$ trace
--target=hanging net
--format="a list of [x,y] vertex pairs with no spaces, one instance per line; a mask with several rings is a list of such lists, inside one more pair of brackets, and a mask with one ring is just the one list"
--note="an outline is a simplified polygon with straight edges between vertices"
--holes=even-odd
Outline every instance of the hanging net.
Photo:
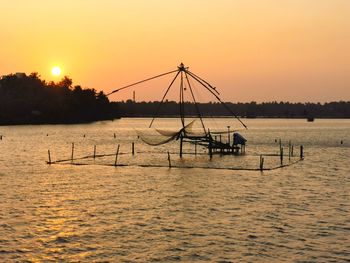
[[137,134],[142,141],[149,145],[156,146],[168,143],[174,140],[176,140],[181,136],[184,138],[201,138],[206,137],[206,134],[202,131],[197,131],[193,129],[193,125],[195,121],[196,120],[193,120],[183,128],[180,129],[175,131],[158,129],[138,130],[136,130]]

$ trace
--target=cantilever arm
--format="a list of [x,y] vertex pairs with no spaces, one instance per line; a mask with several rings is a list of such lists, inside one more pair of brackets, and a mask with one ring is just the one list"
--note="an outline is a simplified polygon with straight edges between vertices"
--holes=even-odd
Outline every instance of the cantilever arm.
[[144,82],[157,78],[163,76],[173,73],[178,71],[178,69],[165,73],[152,77],[139,81],[135,83],[131,84],[128,85],[117,89],[107,94],[106,96],[108,96],[114,93],[127,88],[141,83]]
[[214,87],[209,83],[205,80],[200,77],[192,72],[191,72],[187,70],[186,69],[187,73],[190,73],[192,77],[196,77],[198,79],[202,82],[209,86],[216,94],[217,92],[217,95],[221,95],[220,94],[216,89],[215,87]]
[[228,105],[219,98],[217,94],[216,94],[207,86],[192,73],[188,71],[186,71],[188,75],[189,75],[204,87],[214,96],[215,96],[218,101],[236,118],[246,129],[248,129],[247,127],[236,114],[232,111]]

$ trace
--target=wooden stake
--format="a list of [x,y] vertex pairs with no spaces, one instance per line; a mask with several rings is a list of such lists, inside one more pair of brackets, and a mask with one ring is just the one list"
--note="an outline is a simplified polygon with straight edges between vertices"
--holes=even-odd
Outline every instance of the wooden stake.
[[117,151],[115,157],[115,161],[114,166],[117,166],[117,162],[119,151],[120,146],[118,143]]
[[212,141],[213,140],[209,139],[209,154],[211,160],[212,158]]
[[280,156],[280,161],[282,167],[283,164],[283,147],[281,147]]
[[282,144],[281,139],[279,139],[279,143],[280,153],[281,155]]
[[180,158],[182,158],[182,152],[183,148],[182,150],[183,146],[183,138],[181,134],[180,137]]
[[96,145],[94,145],[94,150],[93,157],[95,160],[96,154]]
[[260,171],[263,171],[264,159],[261,154],[260,156]]
[[72,143],[71,157],[71,162],[73,162],[74,156],[74,143]]
[[136,154],[135,153],[134,148],[134,142],[132,142],[132,155]]
[[288,156],[290,162],[291,159],[291,142],[289,139],[288,148]]
[[170,154],[168,150],[167,152],[168,158],[168,163],[170,169],[171,167],[171,163]]
[[48,150],[48,164],[51,164],[51,159],[50,150]]
[[301,145],[300,148],[300,159],[303,159],[304,158],[303,151],[303,145]]
[[197,139],[195,142],[195,155],[197,155]]

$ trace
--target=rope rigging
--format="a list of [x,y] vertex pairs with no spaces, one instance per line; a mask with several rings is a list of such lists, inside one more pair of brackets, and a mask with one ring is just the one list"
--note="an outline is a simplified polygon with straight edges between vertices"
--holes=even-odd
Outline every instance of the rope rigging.
[[188,70],[188,67],[185,67],[183,63],[181,63],[176,70],[174,70],[161,74],[127,85],[117,89],[107,94],[108,96],[124,89],[134,86],[138,84],[158,78],[167,75],[171,74],[176,72],[175,76],[172,80],[166,91],[163,96],[151,121],[149,128],[151,128],[153,123],[155,119],[158,115],[160,109],[169,91],[180,74],[179,108],[181,122],[184,129],[185,125],[185,102],[184,91],[187,90],[186,85],[190,92],[199,119],[200,119],[203,130],[207,134],[198,105],[193,92],[192,87],[189,80],[189,76],[210,92],[223,106],[227,111],[231,114],[241,123],[243,127],[247,129],[247,127],[242,121],[231,109],[226,103],[221,100],[219,96],[220,94],[215,87],[214,87],[207,81]]

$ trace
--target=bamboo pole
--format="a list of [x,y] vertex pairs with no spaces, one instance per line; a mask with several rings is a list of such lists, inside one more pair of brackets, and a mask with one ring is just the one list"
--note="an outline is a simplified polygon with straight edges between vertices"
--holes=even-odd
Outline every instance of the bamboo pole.
[[120,146],[118,143],[118,145],[115,157],[115,161],[114,166],[117,166],[117,163],[119,151]]
[[280,163],[282,167],[283,164],[283,147],[281,147],[280,156]]
[[260,171],[263,171],[264,159],[262,155],[260,155]]
[[279,138],[279,143],[280,153],[281,155],[282,143],[281,138],[280,140]]
[[180,154],[179,152],[180,158],[182,158],[183,143],[183,138],[181,134],[180,137]]
[[168,150],[167,152],[168,158],[168,163],[170,169],[171,167],[171,163],[170,154]]
[[213,140],[209,139],[209,154],[211,160],[212,158],[212,141]]
[[288,146],[288,156],[290,162],[291,159],[291,142],[289,139]]
[[74,158],[74,143],[72,143],[71,156],[71,162],[73,162]]
[[303,159],[304,158],[303,149],[303,145],[301,145],[300,148],[300,159]]
[[48,150],[48,164],[51,164],[51,159],[50,150]]

